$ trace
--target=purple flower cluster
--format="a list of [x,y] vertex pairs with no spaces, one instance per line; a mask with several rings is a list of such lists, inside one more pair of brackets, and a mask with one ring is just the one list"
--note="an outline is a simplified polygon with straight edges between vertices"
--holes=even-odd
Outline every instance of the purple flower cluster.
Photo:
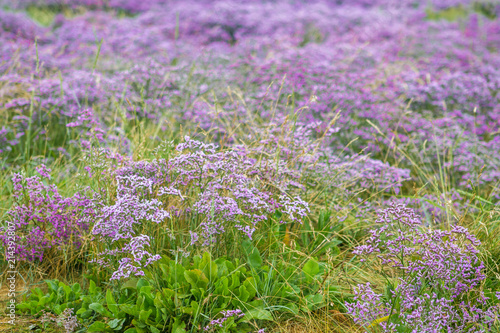
[[73,308],[66,308],[60,315],[56,317],[55,315],[49,313],[45,313],[42,309],[43,316],[41,319],[42,324],[55,322],[57,325],[61,326],[65,329],[65,333],[73,333],[80,325],[78,322],[77,317],[73,315]]
[[424,225],[443,225],[458,221],[467,213],[475,213],[478,209],[468,200],[456,190],[453,189],[437,195],[432,193],[419,195],[419,198],[394,198],[390,201],[400,203],[412,208],[420,217],[422,220]]
[[[0,72],[5,73],[1,79],[0,105],[15,116],[2,119],[0,125],[0,152],[15,157],[31,129],[35,135],[45,135],[52,146],[71,141],[88,149],[91,139],[110,145],[121,143],[121,126],[132,120],[161,120],[168,114],[188,128],[209,129],[234,146],[246,138],[234,135],[234,122],[270,129],[267,133],[254,133],[253,139],[263,139],[281,149],[278,159],[285,160],[302,148],[313,155],[315,140],[301,141],[305,133],[321,136],[326,128],[328,133],[316,155],[328,146],[343,164],[347,157],[369,152],[376,158],[386,161],[389,155],[403,170],[418,162],[424,171],[434,174],[438,162],[440,147],[447,147],[445,166],[458,175],[452,179],[459,187],[469,186],[469,181],[489,186],[499,180],[500,156],[495,148],[499,143],[499,75],[498,34],[500,27],[498,18],[489,19],[475,11],[477,1],[342,1],[319,0],[306,2],[278,1],[145,1],[130,0],[48,1],[25,0],[16,2],[16,7],[49,6],[85,9],[72,19],[59,14],[47,29],[36,25],[20,12],[0,11]],[[465,12],[458,22],[427,19],[427,9],[439,13],[451,8]],[[286,119],[295,126],[292,140],[280,141],[279,132]],[[337,111],[342,111],[335,127],[328,128],[329,121]],[[375,184],[391,177],[375,176],[378,168],[387,167],[373,165]],[[137,14],[132,16],[121,16],[114,9]],[[412,162],[398,148],[411,153]],[[493,12],[500,12],[499,7],[491,4]]]
[[[380,295],[375,293],[369,284],[359,286],[355,292],[354,303],[347,303],[346,307],[357,324],[373,326],[381,325],[386,332],[391,332],[401,325],[412,329],[412,332],[438,332],[444,330],[456,332],[469,332],[470,325],[478,325],[472,332],[486,332],[482,327],[489,327],[498,317],[498,307],[488,307],[487,298],[478,290],[485,277],[483,272],[484,266],[479,257],[477,248],[480,244],[479,240],[465,228],[460,226],[453,226],[447,231],[424,227],[419,218],[414,211],[400,204],[395,204],[382,212],[377,222],[380,226],[369,231],[370,236],[364,245],[356,247],[353,253],[365,260],[370,257],[374,258],[382,268],[383,274],[394,281],[395,286],[386,300]],[[476,298],[469,296],[479,294]],[[393,277],[390,272],[396,272]]]
[[8,237],[6,232],[9,226],[13,224],[15,238],[14,242],[15,250],[14,256],[21,261],[27,261],[42,260],[46,251],[52,248],[62,250],[67,246],[81,246],[81,237],[87,234],[89,226],[88,221],[92,220],[94,213],[90,199],[80,193],[76,193],[71,197],[64,197],[60,195],[57,186],[48,184],[51,170],[44,165],[36,168],[40,176],[26,177],[21,174],[13,174],[14,191],[13,193],[14,205],[8,213],[6,224],[0,238],[6,246]]
[[[180,219],[193,216],[200,222],[190,232],[193,245],[199,242],[204,246],[215,243],[222,234],[233,229],[242,233],[251,239],[259,222],[267,219],[277,210],[282,211],[282,221],[297,221],[301,223],[302,219],[309,211],[308,204],[290,190],[286,191],[270,187],[267,181],[270,177],[276,179],[270,184],[279,184],[280,179],[286,183],[286,177],[276,175],[275,170],[267,164],[263,165],[241,152],[230,150],[218,150],[214,144],[206,144],[186,136],[184,141],[176,146],[172,156],[164,157],[165,150],[157,149],[157,159],[150,161],[140,161],[122,160],[123,163],[111,164],[104,161],[115,158],[94,150],[88,151],[95,157],[87,157],[90,167],[89,173],[93,177],[104,176],[107,184],[117,184],[112,189],[101,188],[95,191],[91,206],[95,214],[88,221],[92,226],[92,234],[104,244],[109,244],[93,261],[105,265],[111,265],[114,257],[118,259],[119,267],[113,275],[112,279],[144,274],[141,268],[158,259],[158,255],[151,254],[148,250],[152,239],[141,231],[149,225],[166,225],[167,219]],[[101,156],[98,163],[92,163],[97,155]],[[112,198],[107,201],[104,196]],[[165,143],[165,148],[171,144]]]
[[228,310],[226,311],[224,310],[219,313],[222,314],[222,318],[212,320],[205,328],[204,326],[204,331],[208,331],[212,329],[217,326],[221,328],[223,328],[225,323],[229,318],[233,317],[240,318],[244,316],[245,314],[239,309],[235,309],[237,310]]

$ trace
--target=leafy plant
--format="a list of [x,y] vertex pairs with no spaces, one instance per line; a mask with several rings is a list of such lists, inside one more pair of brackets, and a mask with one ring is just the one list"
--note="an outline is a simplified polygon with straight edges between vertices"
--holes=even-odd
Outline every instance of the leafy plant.
[[[57,280],[45,280],[48,287],[48,293],[44,294],[39,287],[32,289],[30,296],[25,298],[21,303],[17,305],[18,309],[24,312],[28,312],[32,315],[39,315],[43,310],[52,312],[59,316],[65,309],[70,308],[77,310],[82,307],[82,298],[84,297],[83,292],[79,283],[75,283],[71,286],[65,284]],[[97,296],[95,292],[93,296]]]

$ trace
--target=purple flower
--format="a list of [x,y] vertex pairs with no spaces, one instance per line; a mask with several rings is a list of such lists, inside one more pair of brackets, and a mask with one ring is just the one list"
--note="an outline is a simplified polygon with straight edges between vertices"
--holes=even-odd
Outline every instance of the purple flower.
[[[381,212],[377,221],[379,227],[369,231],[370,237],[366,240],[366,244],[356,247],[353,253],[363,258],[374,257],[385,271],[391,268],[395,275],[391,277],[397,282],[389,297],[383,300],[381,295],[375,293],[369,284],[359,286],[355,292],[354,303],[346,303],[348,313],[352,315],[356,323],[369,327],[379,325],[386,331],[390,331],[398,326],[390,318],[398,319],[400,323],[416,332],[463,331],[471,322],[488,327],[498,318],[498,309],[494,307],[487,307],[485,295],[480,292],[478,298],[471,297],[486,277],[482,271],[485,267],[478,257],[479,252],[476,248],[481,242],[465,228],[460,226],[452,226],[451,231],[446,231],[424,227],[414,211],[400,204],[394,204]],[[393,312],[395,301],[399,306],[399,310]],[[479,304],[472,303],[471,299],[476,299]]]

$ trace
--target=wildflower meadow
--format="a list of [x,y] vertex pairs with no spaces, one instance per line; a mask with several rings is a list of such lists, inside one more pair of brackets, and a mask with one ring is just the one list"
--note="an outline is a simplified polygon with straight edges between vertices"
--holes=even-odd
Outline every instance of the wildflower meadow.
[[361,332],[438,333],[500,332],[500,1],[489,0],[0,0],[0,332],[249,333]]

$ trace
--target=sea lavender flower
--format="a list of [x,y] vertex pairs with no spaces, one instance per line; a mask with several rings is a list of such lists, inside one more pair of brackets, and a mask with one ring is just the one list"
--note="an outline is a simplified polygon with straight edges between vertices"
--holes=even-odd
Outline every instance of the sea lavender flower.
[[[85,236],[88,230],[88,219],[92,219],[94,212],[91,206],[91,200],[81,193],[77,193],[70,197],[64,197],[60,195],[57,186],[44,183],[39,176],[27,177],[22,174],[14,174],[12,178],[14,189],[13,193],[14,205],[8,212],[8,223],[12,224],[15,230],[14,235],[15,239],[14,244],[16,258],[21,261],[33,261],[37,259],[41,262],[45,253],[49,248],[62,249],[66,246],[78,248],[81,244],[81,238]],[[48,181],[50,177],[51,170],[44,165],[40,165],[36,169],[39,174]],[[7,234],[8,226],[4,226],[5,231],[0,235],[0,239],[6,244],[9,238]]]
[[[479,260],[477,247],[481,242],[463,226],[454,226],[448,231],[424,227],[414,211],[400,204],[393,203],[390,207],[381,212],[377,221],[378,228],[371,229],[366,244],[356,247],[353,253],[363,258],[374,258],[384,267],[395,269],[396,275],[392,277],[386,274],[397,281],[388,298],[382,300],[382,295],[375,293],[369,284],[359,286],[355,292],[354,303],[346,303],[348,313],[352,315],[356,323],[368,327],[380,325],[388,332],[399,325],[403,325],[415,332],[436,332],[444,330],[458,332],[463,332],[472,322],[480,327],[490,327],[498,316],[498,309],[487,305],[485,296],[480,294],[475,305],[469,299],[485,278],[483,271],[485,265]],[[474,332],[485,331],[475,327]]]
[[66,333],[72,333],[80,326],[77,316],[74,316],[73,313],[74,310],[71,308],[66,308],[58,317],[50,313],[47,313],[42,310],[43,314],[41,321],[44,324],[53,322],[60,326],[64,328]]
[[[200,222],[193,230],[189,230],[191,237],[191,245],[201,244],[206,246],[216,242],[223,233],[235,230],[251,239],[260,222],[265,220],[278,209],[283,211],[283,221],[298,221],[309,212],[308,204],[297,195],[293,197],[284,191],[274,193],[263,186],[264,181],[272,170],[270,167],[263,168],[245,154],[239,154],[232,150],[218,151],[216,145],[203,143],[186,136],[184,141],[177,146],[168,159],[156,159],[152,161],[127,161],[118,158],[118,163],[114,163],[115,158],[100,150],[89,150],[85,159],[88,163],[87,173],[94,177],[99,176],[115,186],[95,192],[92,207],[95,212],[92,222],[92,233],[96,239],[107,245],[92,262],[99,262],[109,267],[115,257],[118,268],[112,279],[125,278],[132,275],[142,274],[142,268],[160,257],[149,252],[153,239],[142,233],[143,226],[152,223],[166,228],[166,221],[192,215],[197,217]],[[105,191],[111,191],[108,196],[111,200],[104,200]]]
[[223,328],[225,323],[228,319],[233,317],[240,318],[244,316],[245,314],[239,309],[235,309],[237,310],[225,310],[221,311],[222,317],[218,319],[211,320],[209,324],[203,328],[204,331],[208,331],[214,329],[218,326],[218,327]]

